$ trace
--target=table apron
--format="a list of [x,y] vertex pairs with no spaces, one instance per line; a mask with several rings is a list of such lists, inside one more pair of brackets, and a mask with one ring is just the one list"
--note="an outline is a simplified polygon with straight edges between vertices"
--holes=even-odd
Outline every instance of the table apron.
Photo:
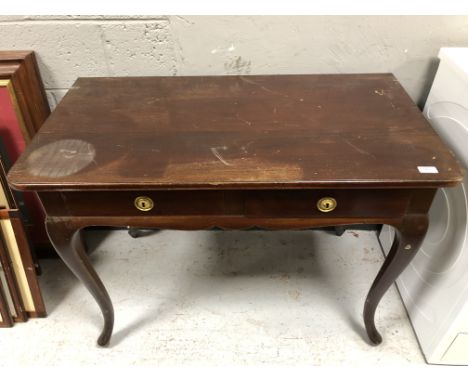
[[[397,219],[408,214],[427,213],[436,189],[313,189],[311,190],[221,190],[217,191],[205,190],[170,191],[104,191],[86,192],[78,191],[56,192],[40,192],[39,196],[49,217],[100,218],[107,218],[113,221],[119,217],[131,218],[136,221],[148,222],[152,221],[180,226],[180,219],[184,217],[188,228],[193,222],[206,220],[205,224],[214,223],[218,220],[224,223],[228,220],[239,222],[233,225],[241,225],[242,219],[248,225],[253,223],[278,219],[289,223],[310,225],[310,221],[351,222],[362,220],[364,224],[385,219]],[[317,206],[317,201],[325,197],[335,198],[337,204],[335,210],[328,212],[321,212]],[[150,197],[155,206],[149,211],[140,211],[135,205],[135,199],[141,196]]]

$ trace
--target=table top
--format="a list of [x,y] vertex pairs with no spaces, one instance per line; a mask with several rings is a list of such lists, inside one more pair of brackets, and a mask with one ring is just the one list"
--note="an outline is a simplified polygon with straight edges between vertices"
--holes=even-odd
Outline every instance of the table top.
[[436,187],[453,185],[462,180],[461,170],[451,152],[447,149],[392,74],[347,74],[343,75],[299,75],[79,78],[46,122],[9,173],[10,184],[17,189],[28,190],[206,189],[309,188],[377,188]]

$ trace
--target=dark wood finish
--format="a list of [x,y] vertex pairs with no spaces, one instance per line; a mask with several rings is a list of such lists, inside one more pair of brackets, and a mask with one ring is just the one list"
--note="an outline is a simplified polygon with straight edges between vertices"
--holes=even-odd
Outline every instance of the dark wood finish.
[[413,215],[406,215],[403,220],[398,224],[393,226],[396,228],[396,238],[393,243],[391,249],[370,290],[366,299],[363,314],[367,333],[370,339],[373,344],[381,344],[382,338],[375,326],[375,312],[378,304],[385,293],[414,257],[419,249],[427,231],[428,225],[428,218],[426,214]]
[[33,51],[0,51],[0,79],[10,79],[13,84],[19,105],[26,128],[32,138],[42,125],[50,114],[50,110],[43,85],[38,68],[36,59]]
[[[34,190],[158,189],[280,188],[392,188],[453,185],[461,180],[461,173],[454,159],[393,76],[389,74],[330,75],[116,78],[79,78],[28,148],[11,173],[11,182],[17,188]],[[417,166],[437,166],[439,174],[419,174]]]
[[76,229],[66,220],[54,218],[47,218],[46,223],[47,231],[52,242],[55,248],[66,264],[72,271],[84,284],[99,304],[105,321],[102,333],[98,340],[98,344],[102,346],[106,345],[110,339],[113,327],[114,319],[114,314],[112,304],[109,296],[103,284],[92,267],[86,255],[82,241],[81,233],[80,229]]
[[316,204],[319,199],[325,196],[331,196],[335,198],[338,204],[335,210],[327,213],[327,217],[376,217],[376,213],[385,216],[393,215],[398,216],[405,212],[415,189],[388,190],[368,189],[356,190],[350,189],[346,190],[322,189],[318,190],[274,190],[270,191],[260,190],[230,190],[158,191],[148,190],[143,194],[154,200],[154,208],[150,211],[145,212],[137,210],[134,205],[134,199],[143,193],[137,191],[115,191],[111,193],[104,191],[91,192],[87,191],[53,192],[40,192],[41,201],[49,206],[48,213],[53,216],[61,216],[64,211],[73,216],[115,216],[130,215],[159,217],[164,216],[183,216],[236,215],[262,217],[322,217],[323,213],[318,210]]
[[[104,327],[98,341],[99,345],[106,345],[111,337],[114,318],[112,304],[106,289],[87,259],[79,240],[79,233],[84,227],[95,226],[159,229],[294,229],[361,224],[388,224],[398,228],[397,240],[370,290],[364,309],[364,321],[371,341],[378,344],[382,338],[375,328],[374,313],[382,296],[415,254],[427,228],[427,214],[437,187],[455,186],[462,178],[461,170],[452,154],[445,147],[393,76],[389,74],[366,75],[321,75],[225,77],[89,78],[78,80],[8,175],[10,184],[19,189],[37,191],[47,211],[47,226],[50,238],[63,260],[94,296],[103,313]],[[323,197],[335,197],[338,206],[331,212],[319,212],[316,202]],[[138,196],[151,197],[155,206],[149,211],[138,210],[134,203]],[[419,173],[418,166],[437,166],[438,173]]]

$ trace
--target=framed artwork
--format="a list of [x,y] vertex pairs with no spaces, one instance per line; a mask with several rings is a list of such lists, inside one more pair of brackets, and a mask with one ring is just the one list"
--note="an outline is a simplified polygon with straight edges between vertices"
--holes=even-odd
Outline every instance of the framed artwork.
[[3,162],[0,156],[0,276],[2,307],[2,326],[10,327],[9,322],[24,322],[30,317],[42,317],[46,315],[45,309],[38,282],[29,238],[24,229],[23,222],[20,212],[16,207],[16,201],[7,182]]
[[7,298],[4,292],[4,279],[1,266],[0,267],[0,327],[9,327],[13,326],[13,323],[9,308],[7,301]]
[[[9,286],[8,286],[2,262],[0,261],[0,327],[9,327],[13,326],[13,321],[11,309],[14,308],[11,297],[9,294]],[[1,253],[0,255],[0,260],[1,260]]]
[[5,267],[5,261],[2,262],[5,275],[8,281],[8,271],[12,272],[13,277],[16,281],[16,285],[10,284],[10,290],[13,291],[15,286],[20,298],[22,305],[16,305],[16,316],[23,311],[30,317],[46,317],[45,307],[36,274],[31,254],[28,237],[26,235],[18,210],[12,210],[0,209],[0,237],[2,240],[2,245],[0,245],[0,250],[8,255],[3,257],[7,257],[10,264],[9,268]]
[[0,125],[3,149],[5,150],[6,157],[11,161],[15,161],[20,155],[25,148],[26,144],[30,142],[31,136],[26,129],[21,112],[18,105],[16,94],[12,84],[12,81],[8,79],[0,79],[0,106],[1,110],[0,117]]
[[[30,51],[0,51],[0,153],[6,173],[16,160],[49,115],[50,111],[45,92],[38,69],[34,53]],[[19,209],[28,235],[31,239],[32,244],[36,254],[48,254],[53,252],[46,233],[44,223],[44,212],[41,204],[36,194],[32,193],[22,193],[12,190],[13,198],[16,203],[15,207]]]
[[[6,317],[11,319],[11,323],[16,322],[22,322],[27,321],[28,316],[25,310],[20,290],[13,267],[13,261],[8,251],[8,245],[5,240],[2,229],[0,229],[0,281],[2,305],[3,306],[2,317]],[[4,326],[9,327],[8,322]],[[3,213],[5,212],[0,212],[0,217]]]

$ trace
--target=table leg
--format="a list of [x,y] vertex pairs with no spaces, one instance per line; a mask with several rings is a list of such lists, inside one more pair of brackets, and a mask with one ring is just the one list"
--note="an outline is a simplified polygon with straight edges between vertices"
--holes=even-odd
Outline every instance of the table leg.
[[114,318],[114,313],[112,303],[108,294],[102,282],[93,268],[85,252],[81,236],[81,229],[75,227],[69,219],[51,218],[46,218],[46,227],[50,240],[57,252],[65,263],[78,279],[80,279],[97,302],[102,312],[104,319],[104,327],[97,341],[98,345],[104,346],[109,343],[113,328]]
[[128,234],[133,238],[138,238],[140,235],[140,230],[137,228],[129,227],[128,230]]
[[425,236],[428,226],[428,220],[427,215],[419,215],[414,215],[406,216],[399,225],[395,225],[396,230],[395,239],[389,252],[376,278],[371,287],[366,299],[364,307],[364,320],[367,333],[372,343],[376,345],[382,343],[382,338],[375,326],[375,313],[377,306],[384,294],[415,256]]
[[346,230],[346,226],[335,226],[334,228],[336,236],[342,236]]

